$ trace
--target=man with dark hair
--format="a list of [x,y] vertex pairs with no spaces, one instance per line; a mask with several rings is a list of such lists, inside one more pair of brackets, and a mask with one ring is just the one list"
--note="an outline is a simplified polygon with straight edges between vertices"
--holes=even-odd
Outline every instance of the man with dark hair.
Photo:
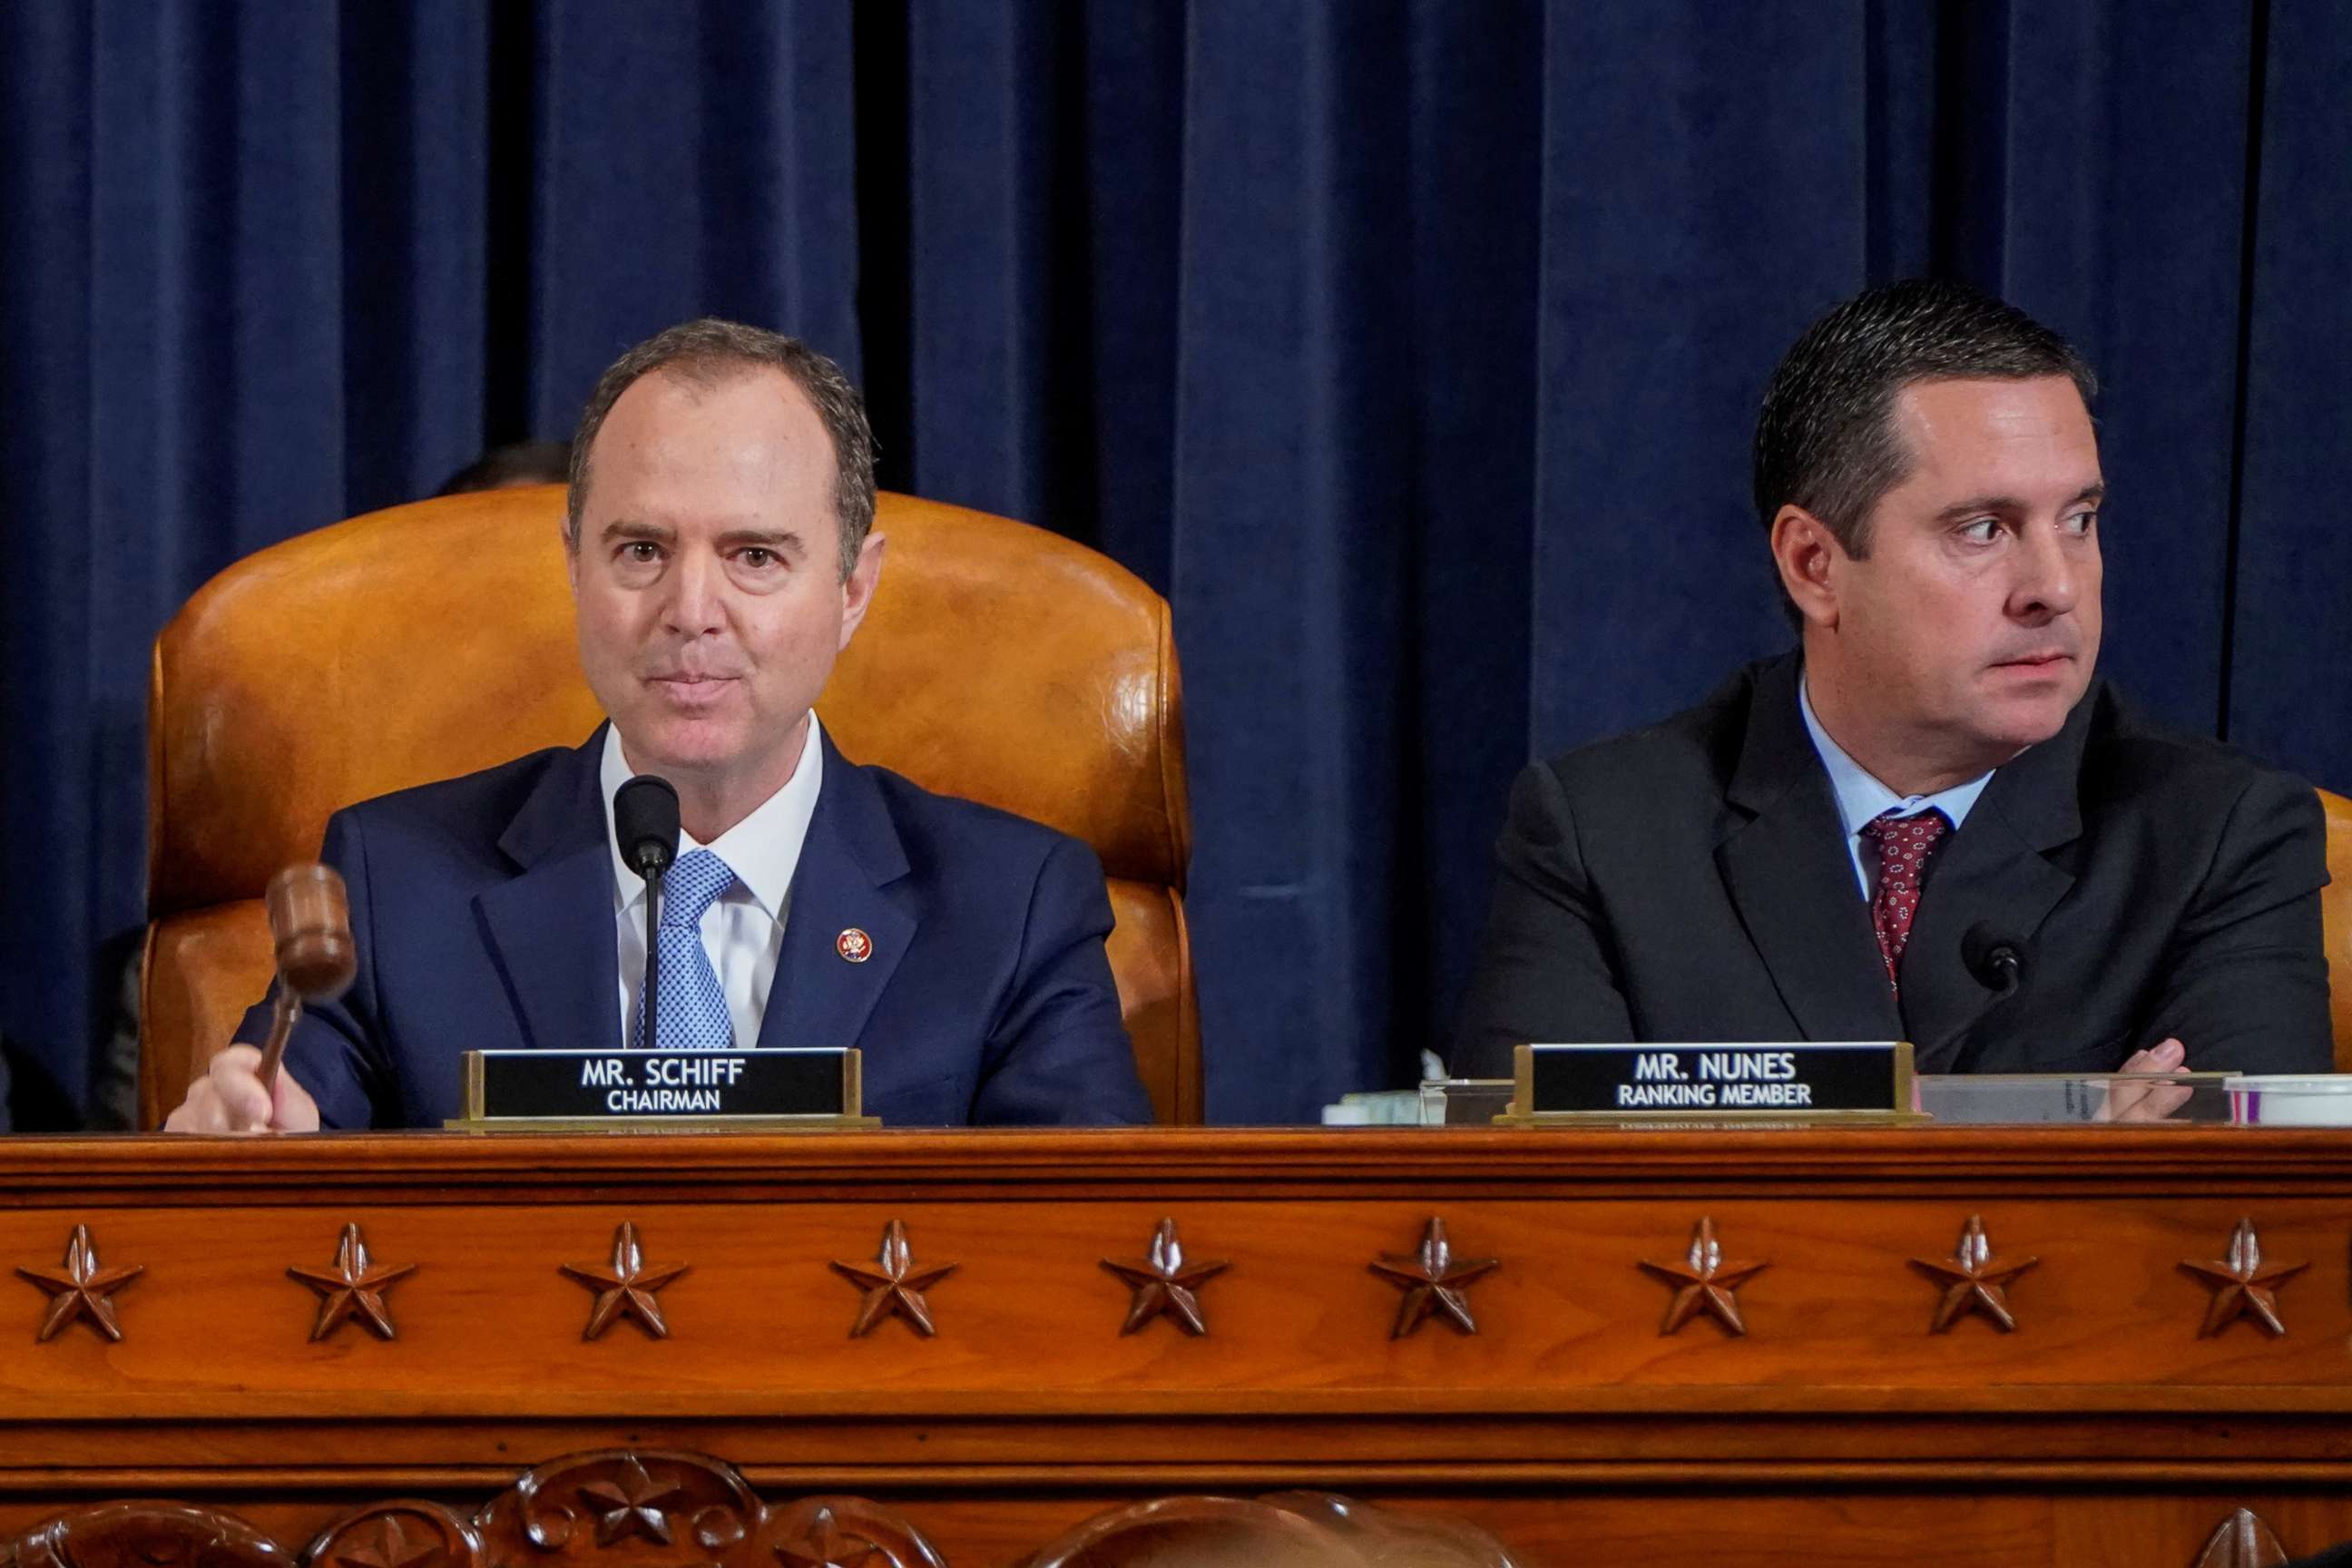
[[[342,1001],[304,1014],[270,1095],[250,1043],[222,1050],[167,1124],[181,1131],[436,1125],[457,1111],[461,1049],[864,1045],[865,1109],[889,1123],[1131,1122],[1150,1118],[1104,951],[1112,919],[1099,864],[1085,844],[1007,814],[923,791],[897,774],[850,763],[824,733],[812,707],[870,605],[881,571],[870,437],[859,396],[835,364],[790,338],[729,322],[698,320],[631,349],[599,380],[574,440],[563,533],[584,675],[611,721],[575,751],[547,751],[467,777],[395,794],[336,814],[323,852],[348,881],[359,977]],[[613,794],[640,772],[674,784],[683,827],[655,946],[661,1004],[651,1040],[643,1027],[645,887],[614,847]],[[261,1039],[268,1010],[256,1007],[236,1034]]]
[[[1517,1043],[1910,1039],[1924,1071],[2328,1070],[2331,1053],[2318,891],[2326,882],[2322,816],[2312,789],[2215,742],[2149,725],[2094,674],[2101,631],[2100,470],[2088,365],[2055,334],[2009,306],[1954,283],[1906,281],[1849,300],[1807,330],[1773,375],[1755,435],[1755,501],[1801,643],[1797,652],[1748,667],[1696,710],[1528,768],[1514,787],[1492,911],[1454,1049],[1454,1071],[1506,1077]],[[2021,952],[2021,984],[2004,998],[1984,973],[1983,952],[2000,943]]]

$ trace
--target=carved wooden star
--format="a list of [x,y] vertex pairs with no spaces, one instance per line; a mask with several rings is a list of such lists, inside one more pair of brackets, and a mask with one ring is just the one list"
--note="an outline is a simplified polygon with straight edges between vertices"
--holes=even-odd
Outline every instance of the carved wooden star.
[[667,1516],[672,1508],[687,1500],[687,1488],[677,1483],[664,1484],[654,1479],[635,1457],[625,1459],[615,1479],[589,1481],[579,1487],[577,1496],[597,1517],[596,1543],[602,1548],[632,1534],[666,1546],[673,1541]]
[[397,1335],[382,1294],[393,1284],[415,1270],[416,1265],[372,1265],[358,1223],[347,1223],[341,1232],[332,1269],[289,1266],[288,1273],[320,1293],[319,1312],[309,1339],[315,1342],[327,1337],[346,1320],[359,1320],[382,1339],[392,1340]]
[[1953,1322],[1973,1311],[1982,1311],[2004,1331],[2013,1331],[2017,1323],[2006,1300],[2005,1286],[2038,1264],[2038,1258],[2028,1258],[2019,1262],[1995,1264],[1980,1215],[1970,1215],[1949,1261],[1913,1258],[1911,1263],[1945,1287],[1929,1331],[1945,1332]]
[[598,1293],[583,1332],[583,1340],[597,1340],[616,1316],[633,1319],[652,1337],[664,1338],[668,1331],[654,1294],[689,1270],[688,1264],[646,1267],[635,1223],[624,1222],[615,1232],[610,1268],[590,1263],[563,1264],[560,1271]]
[[1198,1296],[1199,1286],[1231,1267],[1226,1260],[1186,1264],[1175,1220],[1162,1217],[1155,1230],[1145,1258],[1126,1260],[1102,1258],[1101,1266],[1125,1281],[1132,1290],[1129,1310],[1120,1331],[1123,1335],[1134,1333],[1158,1316],[1166,1316],[1189,1335],[1205,1335],[1207,1327]]
[[1383,1255],[1369,1268],[1398,1286],[1403,1293],[1392,1329],[1391,1339],[1409,1336],[1433,1317],[1442,1317],[1462,1333],[1475,1334],[1479,1331],[1466,1300],[1466,1287],[1499,1267],[1499,1259],[1491,1258],[1455,1261],[1452,1256],[1444,1219],[1430,1217],[1417,1250],[1413,1255]]
[[835,1260],[829,1266],[866,1291],[857,1318],[850,1330],[851,1337],[864,1337],[887,1318],[895,1315],[904,1319],[918,1334],[929,1338],[936,1331],[923,1293],[961,1266],[954,1263],[916,1270],[904,1223],[894,1217],[884,1229],[875,1268]]
[[102,1268],[87,1225],[75,1226],[59,1270],[18,1265],[18,1274],[50,1295],[49,1309],[36,1336],[38,1342],[49,1341],[77,1317],[85,1319],[109,1341],[120,1341],[123,1336],[110,1296],[143,1272],[143,1266]]
[[2182,1261],[2181,1267],[2200,1276],[2214,1291],[2200,1333],[2201,1337],[2216,1334],[2242,1316],[2252,1316],[2274,1336],[2285,1334],[2273,1288],[2308,1267],[2307,1263],[2263,1265],[2259,1239],[2251,1218],[2240,1218],[2229,1242],[2227,1262]]
[[1702,1310],[1716,1319],[1732,1335],[1744,1335],[1746,1331],[1735,1294],[1737,1289],[1770,1266],[1769,1262],[1726,1263],[1710,1216],[1703,1216],[1693,1232],[1685,1264],[1663,1264],[1643,1260],[1639,1267],[1678,1287],[1660,1329],[1661,1335],[1672,1335]]
[[785,1568],[860,1568],[881,1551],[876,1544],[865,1538],[843,1531],[832,1509],[820,1506],[799,1540],[777,1542],[772,1550]]
[[396,1513],[386,1512],[374,1521],[365,1533],[352,1531],[337,1543],[330,1554],[334,1568],[433,1568],[448,1561],[448,1548],[444,1541],[412,1537]]

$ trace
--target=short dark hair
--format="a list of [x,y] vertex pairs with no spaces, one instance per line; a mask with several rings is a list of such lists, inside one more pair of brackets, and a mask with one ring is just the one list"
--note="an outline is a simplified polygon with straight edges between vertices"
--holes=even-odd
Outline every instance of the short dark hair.
[[1900,391],[1920,382],[1952,379],[2021,380],[2063,374],[2074,382],[2088,410],[2098,390],[2092,367],[2061,336],[2011,305],[1959,282],[1913,279],[1872,289],[1831,310],[1809,327],[1780,363],[1763,399],[1753,447],[1754,503],[1767,529],[1783,506],[1797,505],[1819,519],[1854,559],[1868,555],[1868,518],[1879,500],[1906,478],[1913,459],[1894,423],[1894,404]]
[[706,390],[762,367],[782,372],[808,397],[831,439],[835,463],[835,495],[843,578],[851,573],[874,519],[876,501],[873,441],[862,398],[837,363],[800,341],[771,331],[714,318],[699,318],[669,328],[628,350],[602,374],[583,411],[571,447],[565,537],[576,551],[595,437],[618,398],[641,377],[658,370]]
[[447,479],[435,494],[440,497],[522,486],[567,482],[570,465],[570,447],[566,442],[532,440],[505,444],[488,448]]

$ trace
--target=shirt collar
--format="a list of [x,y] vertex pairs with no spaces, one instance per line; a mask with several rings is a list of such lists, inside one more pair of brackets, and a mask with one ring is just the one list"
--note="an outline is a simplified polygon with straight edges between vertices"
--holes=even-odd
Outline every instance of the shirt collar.
[[1807,683],[1801,675],[1799,685],[1801,714],[1811,739],[1830,777],[1845,831],[1850,836],[1874,818],[1892,812],[1898,816],[1913,816],[1931,808],[1940,810],[1955,829],[1958,828],[1991,778],[1992,773],[1931,795],[1899,796],[1851,757],[1822,726],[1811,705]]
[[[726,862],[752,900],[770,919],[781,921],[822,785],[824,757],[820,723],[812,711],[801,756],[789,781],[740,821],[706,847],[681,830],[678,855],[707,847]],[[634,774],[623,753],[617,730],[608,725],[600,766],[600,778],[618,910],[641,905],[645,882],[621,857],[614,829],[612,802],[616,790]]]

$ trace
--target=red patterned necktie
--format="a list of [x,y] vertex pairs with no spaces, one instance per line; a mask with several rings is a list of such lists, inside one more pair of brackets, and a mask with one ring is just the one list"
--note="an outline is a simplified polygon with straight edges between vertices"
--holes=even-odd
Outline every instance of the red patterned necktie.
[[1940,810],[1931,809],[1908,817],[1881,816],[1861,826],[1859,835],[1878,844],[1879,874],[1872,908],[1873,920],[1891,988],[1899,992],[1897,971],[1918,907],[1926,868],[1950,826]]

